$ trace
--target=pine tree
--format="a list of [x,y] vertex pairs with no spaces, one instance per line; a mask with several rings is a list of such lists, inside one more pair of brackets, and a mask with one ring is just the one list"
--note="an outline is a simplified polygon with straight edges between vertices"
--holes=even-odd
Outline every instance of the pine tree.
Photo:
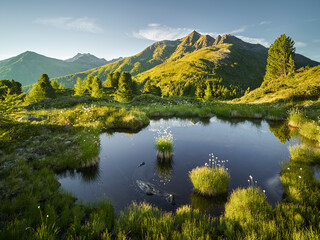
[[61,90],[65,90],[66,89],[64,84],[62,83],[60,83],[59,88]]
[[156,96],[161,96],[161,88],[150,82],[152,81],[148,80],[145,84],[144,87],[143,92],[149,94],[158,95]]
[[87,94],[91,95],[92,91],[92,84],[94,77],[92,75],[88,75],[85,81],[85,90]]
[[92,81],[91,88],[91,96],[97,98],[98,98],[102,97],[103,93],[102,88],[102,83],[100,79],[96,76],[95,76]]
[[105,82],[104,81],[104,86],[108,88],[111,88],[112,86],[112,81],[113,73],[109,73]]
[[55,95],[55,91],[52,86],[49,78],[47,74],[42,74],[39,79],[37,83],[35,83],[26,98],[26,101],[29,102],[35,102],[39,101],[43,99],[49,98],[53,98],[57,95]]
[[117,95],[117,99],[120,101],[127,101],[131,99],[132,99],[134,92],[134,84],[132,80],[131,76],[129,72],[122,72],[119,79],[118,85],[118,89],[116,93]]
[[118,89],[119,86],[120,72],[114,72],[112,76],[112,80],[111,85],[113,88]]
[[57,80],[55,80],[51,82],[52,87],[55,89],[59,89],[59,85]]
[[212,101],[213,97],[212,90],[209,82],[207,82],[207,86],[205,91],[204,94],[204,100],[207,101]]
[[280,77],[285,77],[289,73],[294,72],[294,53],[295,55],[294,41],[289,37],[283,34],[275,40],[273,44],[271,44],[268,53],[266,72],[264,79],[263,86],[265,86],[270,80],[276,79]]
[[78,77],[77,79],[77,83],[74,86],[74,95],[78,96],[82,96],[84,95],[86,90],[85,85],[85,83],[81,80],[82,79]]

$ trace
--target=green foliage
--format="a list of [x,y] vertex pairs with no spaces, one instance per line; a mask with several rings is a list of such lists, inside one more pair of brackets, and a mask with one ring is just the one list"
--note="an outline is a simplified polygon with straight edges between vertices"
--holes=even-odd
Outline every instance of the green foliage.
[[204,93],[204,100],[207,101],[212,101],[213,99],[212,90],[209,82],[208,81],[206,85],[207,85],[206,89]]
[[119,101],[128,101],[132,99],[134,94],[136,93],[137,89],[135,81],[132,80],[131,75],[130,73],[126,72],[122,72],[119,79],[118,88],[116,92],[116,99]]
[[161,96],[161,88],[150,82],[152,81],[148,80],[145,84],[144,86],[143,93],[152,94],[157,96]]
[[207,195],[213,195],[221,193],[226,191],[228,187],[230,176],[226,169],[223,167],[212,167],[214,168],[203,166],[205,167],[198,167],[192,170],[189,174],[189,176],[194,187],[196,191],[202,194]]
[[84,95],[86,90],[84,82],[82,81],[80,77],[78,77],[77,82],[74,87],[74,95],[77,96],[82,96]]
[[229,200],[225,206],[225,213],[224,215],[227,223],[226,228],[226,235],[230,237],[234,237],[236,231],[240,226],[240,231],[246,236],[253,234],[257,240],[263,238],[260,236],[264,236],[263,239],[273,238],[276,230],[276,225],[274,221],[272,221],[273,215],[272,207],[267,203],[265,195],[261,189],[252,186],[245,189],[238,189],[234,190],[230,196]]
[[42,74],[39,79],[37,83],[33,85],[33,86],[31,90],[27,96],[26,99],[27,102],[37,102],[43,99],[50,98],[55,98],[56,94],[55,95],[55,91],[52,86],[48,76],[47,74]]
[[116,230],[117,234],[125,235],[131,239],[142,239],[146,238],[153,239],[169,239],[173,231],[174,227],[174,218],[171,213],[165,213],[157,208],[145,203],[138,204],[133,202],[128,208],[121,212],[120,216],[117,223]]
[[102,86],[102,82],[100,80],[97,76],[95,76],[92,81],[91,88],[91,96],[97,98],[99,98],[103,96]]
[[51,83],[51,86],[55,89],[59,89],[59,84],[57,80],[53,80]]
[[273,44],[271,44],[268,53],[266,72],[264,79],[263,87],[269,82],[280,77],[286,77],[289,73],[293,73],[295,67],[294,58],[295,50],[294,45],[294,41],[289,37],[283,34],[275,40]]
[[11,81],[10,81],[6,79],[4,80],[0,80],[0,100],[4,98],[7,94],[13,95],[14,94],[20,95],[22,92],[21,85],[22,84],[12,79]]
[[320,65],[309,69],[298,72],[293,75],[289,75],[284,78],[275,79],[265,83],[259,88],[252,91],[240,99],[241,102],[261,103],[266,102],[299,102],[309,100],[315,101],[319,99],[320,93],[320,81],[319,77],[320,71]]

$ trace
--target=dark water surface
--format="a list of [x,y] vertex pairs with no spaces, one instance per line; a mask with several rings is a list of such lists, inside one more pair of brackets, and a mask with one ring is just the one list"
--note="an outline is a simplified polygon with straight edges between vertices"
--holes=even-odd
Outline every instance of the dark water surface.
[[[282,161],[287,160],[289,155],[288,147],[296,141],[285,141],[286,137],[281,137],[281,128],[263,121],[254,123],[249,121],[234,123],[217,119],[213,117],[207,123],[197,122],[193,120],[170,119],[166,120],[153,120],[148,127],[136,134],[116,133],[110,136],[106,133],[101,135],[100,161],[98,166],[82,172],[67,172],[58,175],[59,181],[65,190],[73,193],[81,202],[94,202],[105,197],[109,198],[115,209],[118,213],[133,201],[139,202],[144,201],[151,203],[164,210],[171,211],[182,205],[189,204],[196,208],[218,214],[223,210],[223,206],[227,198],[227,194],[214,198],[205,198],[194,193],[192,184],[188,176],[189,171],[198,166],[202,166],[209,161],[209,153],[214,153],[220,160],[229,160],[225,165],[229,170],[231,177],[229,185],[228,194],[238,187],[248,187],[249,174],[258,182],[258,186],[265,190],[268,202],[272,204],[281,201],[283,191],[279,176]],[[158,135],[158,130],[169,129],[174,137],[174,155],[171,164],[160,164],[156,159],[155,139]],[[141,191],[135,180],[141,180],[155,185],[159,190],[175,195],[176,206],[171,205],[165,198],[154,195],[150,196]],[[137,167],[141,162],[146,162],[142,167]]]

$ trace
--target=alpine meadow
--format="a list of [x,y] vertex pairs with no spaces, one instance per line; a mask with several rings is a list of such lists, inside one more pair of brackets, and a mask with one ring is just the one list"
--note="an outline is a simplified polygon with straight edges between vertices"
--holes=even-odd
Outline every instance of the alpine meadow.
[[19,0],[0,4],[0,11],[3,22],[0,58],[0,239],[75,239],[273,239],[320,240],[320,36],[318,31],[320,2],[313,0],[307,4],[297,1],[267,2],[237,1],[225,2],[201,0],[196,3],[189,1],[100,1],[80,2],[75,0],[47,2]]

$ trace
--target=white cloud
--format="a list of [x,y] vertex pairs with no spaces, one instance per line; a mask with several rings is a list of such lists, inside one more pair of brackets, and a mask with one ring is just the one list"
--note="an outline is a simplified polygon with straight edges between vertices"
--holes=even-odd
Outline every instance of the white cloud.
[[260,25],[264,25],[273,23],[270,21],[262,21],[258,24]]
[[260,44],[266,47],[268,47],[271,45],[263,38],[255,38],[243,36],[239,36],[237,35],[235,36],[246,42],[247,42],[255,44]]
[[187,28],[178,28],[170,27],[165,25],[161,25],[156,23],[150,23],[152,24],[148,24],[148,27],[141,29],[137,32],[134,32],[133,35],[134,37],[142,39],[146,39],[155,41],[166,40],[173,40],[181,38],[189,34],[193,31],[193,29]]
[[245,32],[246,28],[246,26],[243,26],[230,32],[232,34],[240,33]]
[[298,47],[305,47],[308,45],[306,43],[302,42],[295,42],[295,46]]
[[142,39],[146,39],[155,41],[166,40],[175,40],[183,37],[187,35],[193,31],[192,29],[186,28],[175,28],[164,25],[162,25],[155,23],[150,23],[152,24],[148,24],[148,27],[141,29],[137,32],[133,33],[134,37]]
[[68,30],[72,30],[88,32],[95,33],[102,33],[103,31],[100,27],[96,25],[96,19],[94,19],[86,17],[81,18],[63,17],[57,17],[55,18],[40,18],[35,20],[35,23],[46,25],[61,29]]

